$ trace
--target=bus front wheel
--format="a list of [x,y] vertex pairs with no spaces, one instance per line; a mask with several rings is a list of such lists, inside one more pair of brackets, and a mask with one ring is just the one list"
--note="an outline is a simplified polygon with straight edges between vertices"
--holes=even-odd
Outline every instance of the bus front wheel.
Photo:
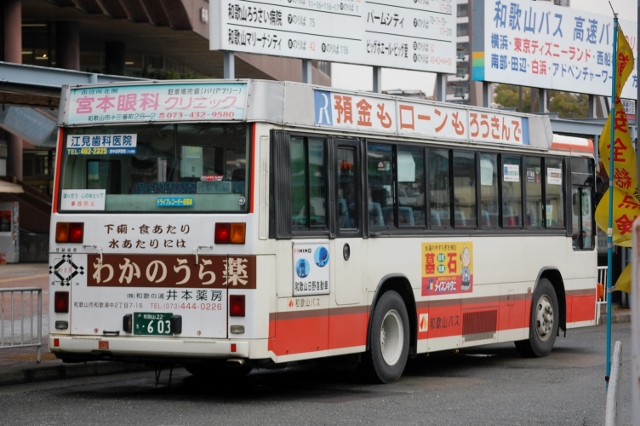
[[559,322],[559,307],[556,293],[551,283],[548,279],[544,278],[539,282],[533,295],[533,301],[529,329],[529,339],[515,342],[516,348],[522,355],[530,357],[543,357],[548,355],[551,351],[555,342],[558,330]]
[[377,383],[390,383],[399,379],[403,372],[408,358],[409,346],[409,320],[405,304],[401,296],[396,291],[388,291],[382,295],[375,307],[370,330],[370,350],[365,354],[361,365],[366,378]]

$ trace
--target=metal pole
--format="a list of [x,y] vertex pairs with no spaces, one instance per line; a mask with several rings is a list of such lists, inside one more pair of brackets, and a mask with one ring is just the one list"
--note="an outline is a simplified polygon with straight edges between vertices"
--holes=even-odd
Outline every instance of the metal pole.
[[302,59],[302,82],[306,84],[311,84],[312,82],[312,61],[308,59]]
[[440,102],[445,102],[446,100],[446,79],[443,73],[437,73],[436,76],[436,85],[435,92],[436,100]]
[[607,237],[607,259],[608,263],[607,298],[607,322],[606,326],[607,336],[607,343],[606,348],[607,352],[606,365],[606,377],[605,375],[606,387],[608,388],[611,366],[611,315],[612,305],[611,301],[613,242],[612,238],[613,232],[613,215],[614,167],[614,145],[615,128],[614,124],[616,108],[616,84],[617,64],[616,66],[617,54],[618,18],[614,12],[614,26],[613,49],[612,68],[613,72],[612,85],[612,103],[610,115],[610,157],[609,190],[609,211]]
[[38,336],[37,362],[37,363],[41,363],[42,347],[42,295],[42,291],[37,291],[38,299],[38,328],[37,332]]
[[382,93],[382,68],[378,66],[374,66],[373,69],[373,92],[378,93]]
[[235,79],[235,59],[234,52],[230,51],[224,51],[224,69],[223,73],[225,79]]

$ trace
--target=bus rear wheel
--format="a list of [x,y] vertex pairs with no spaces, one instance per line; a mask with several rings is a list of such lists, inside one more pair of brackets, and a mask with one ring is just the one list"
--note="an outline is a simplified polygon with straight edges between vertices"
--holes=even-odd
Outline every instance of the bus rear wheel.
[[370,330],[370,349],[363,357],[361,368],[366,379],[379,383],[389,383],[397,381],[402,375],[408,358],[409,348],[409,320],[405,304],[401,296],[396,291],[388,291],[382,295],[375,307]]
[[556,293],[549,279],[543,278],[539,282],[533,295],[533,302],[530,321],[529,332],[529,339],[515,342],[516,348],[523,356],[532,357],[543,357],[548,355],[551,351],[555,342],[558,330],[559,322],[559,307]]

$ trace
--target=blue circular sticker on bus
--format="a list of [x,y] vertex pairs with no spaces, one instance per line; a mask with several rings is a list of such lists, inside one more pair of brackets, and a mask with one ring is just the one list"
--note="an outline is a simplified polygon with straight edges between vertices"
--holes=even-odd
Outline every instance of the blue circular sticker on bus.
[[324,247],[320,247],[316,249],[314,256],[315,263],[320,267],[323,267],[327,265],[329,258],[329,254],[328,250]]
[[304,278],[308,276],[310,271],[310,266],[309,262],[305,259],[299,259],[296,265],[295,269],[296,273],[300,278]]

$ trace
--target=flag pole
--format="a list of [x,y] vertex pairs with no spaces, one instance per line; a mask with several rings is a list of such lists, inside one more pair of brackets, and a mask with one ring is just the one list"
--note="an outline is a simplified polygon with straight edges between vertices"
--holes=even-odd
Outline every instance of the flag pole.
[[606,323],[607,340],[606,351],[607,349],[606,368],[606,374],[605,379],[607,389],[608,386],[611,368],[611,318],[612,300],[611,302],[612,285],[613,229],[613,216],[614,162],[615,128],[616,100],[617,50],[618,28],[618,16],[614,11],[614,27],[612,67],[613,71],[612,84],[612,95],[610,119],[610,150],[609,187],[609,212],[607,236],[607,260],[608,264],[607,275],[607,286],[606,290],[607,302],[607,325]]

